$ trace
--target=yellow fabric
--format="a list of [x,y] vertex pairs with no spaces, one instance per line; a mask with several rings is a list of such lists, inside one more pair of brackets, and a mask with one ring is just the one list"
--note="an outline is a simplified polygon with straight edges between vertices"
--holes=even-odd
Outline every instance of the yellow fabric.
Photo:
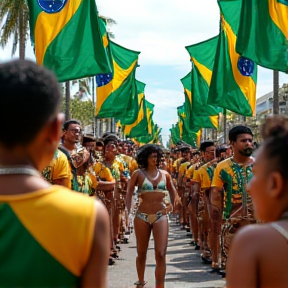
[[44,60],[44,56],[48,47],[59,34],[65,26],[71,19],[77,11],[83,0],[74,0],[72,1],[68,1],[66,5],[64,6],[62,10],[56,13],[47,13],[43,11],[38,15],[35,27],[34,36],[35,34],[35,52],[37,64],[42,65]]
[[223,29],[225,32],[227,36],[229,53],[230,56],[232,69],[234,78],[239,87],[249,103],[252,112],[255,117],[256,97],[256,85],[252,78],[252,77],[243,76],[240,72],[237,66],[240,55],[237,53],[235,48],[236,46],[236,42],[237,38],[228,22],[227,23],[223,17],[222,18],[222,23]]
[[107,48],[109,44],[109,39],[108,41],[107,33],[105,33],[102,38],[103,42],[104,49],[105,48]]
[[202,64],[197,61],[194,57],[191,57],[191,59],[196,67],[197,67],[199,71],[209,87],[210,87],[211,80],[212,76],[212,71]]
[[185,174],[185,177],[189,179],[193,179],[193,175],[195,170],[197,166],[197,164],[194,164],[190,166],[187,170]]
[[96,117],[98,115],[104,102],[108,99],[110,94],[111,94],[115,91],[122,85],[125,80],[131,73],[137,64],[138,59],[134,61],[131,66],[127,69],[126,70],[122,68],[113,60],[113,67],[114,71],[112,80],[107,84],[96,89],[97,93],[96,113]]
[[[214,171],[211,187],[217,187],[221,189],[223,188],[225,183],[223,181],[221,177],[221,171],[224,170],[233,178],[233,190],[235,191],[239,191],[238,182],[237,178],[235,176],[231,167],[231,162],[230,158],[228,158],[218,163]],[[240,193],[235,193],[237,194],[232,194],[232,202],[233,204],[242,203],[242,197]],[[226,201],[226,193],[224,193],[224,204]]]
[[42,247],[46,250],[59,262],[76,276],[80,276],[87,263],[91,251],[96,215],[94,200],[61,186],[53,185],[51,187],[31,193],[8,196],[0,196],[0,202],[8,202],[10,206],[21,222]]
[[194,168],[194,171],[192,175],[192,180],[195,182],[200,183],[201,181],[200,175],[199,174],[199,170],[195,170]]
[[180,159],[176,159],[173,164],[173,168],[174,167],[176,172],[180,171],[179,170],[180,164],[183,158],[178,158]]
[[212,180],[211,182],[209,175],[207,171],[207,167],[211,165],[212,164],[208,163],[203,165],[198,169],[200,170],[196,170],[193,177],[193,180],[200,183],[200,188],[202,189],[206,189],[211,187]]
[[179,168],[179,175],[180,177],[184,177],[187,170],[188,165],[192,164],[189,162],[184,162],[186,163],[182,163]]
[[230,158],[228,158],[218,163],[214,171],[213,178],[211,186],[213,187],[217,187],[221,189],[223,188],[224,184],[224,183],[222,180],[220,175],[221,171],[225,169],[230,176],[231,174],[232,178],[234,175],[233,171],[230,165],[231,161]]
[[100,162],[96,162],[93,167],[94,173],[95,171],[96,176],[100,177],[100,179],[111,182],[112,181],[114,181],[114,177],[112,175],[111,171],[105,165]]
[[128,167],[130,174],[131,176],[133,172],[138,169],[138,165],[136,160],[132,157],[124,154],[120,154],[120,155],[125,162],[127,167]]
[[138,116],[134,123],[130,125],[126,125],[124,131],[124,135],[128,135],[130,134],[132,129],[138,125],[144,118],[145,114],[144,113],[144,97],[145,97],[144,93],[140,93],[139,95],[138,93],[138,99],[139,111]]
[[59,150],[58,153],[58,158],[56,159],[53,171],[53,175],[52,179],[54,180],[56,179],[69,178],[70,170],[69,164],[68,160],[66,156],[63,152]]
[[54,183],[53,180],[64,179],[64,178],[71,179],[71,172],[69,162],[66,156],[63,152],[58,149],[57,152],[57,156],[53,158],[53,159],[49,165],[43,170],[42,174],[47,181],[52,184]]
[[182,163],[179,168],[178,181],[178,186],[184,186],[185,183],[184,182],[185,172],[186,174],[187,168],[190,164],[191,166],[191,162],[184,162],[186,163]]
[[184,88],[184,92],[186,92],[186,94],[189,100],[191,105],[192,105],[192,95],[191,91],[190,91],[186,88]]
[[215,128],[218,128],[219,124],[219,116],[217,115],[213,115],[215,116],[209,116],[210,120],[212,124]]
[[288,41],[288,6],[284,5],[285,4],[280,3],[276,0],[270,0],[268,1],[269,5],[269,10],[270,16],[274,23],[275,23],[285,36],[285,37]]

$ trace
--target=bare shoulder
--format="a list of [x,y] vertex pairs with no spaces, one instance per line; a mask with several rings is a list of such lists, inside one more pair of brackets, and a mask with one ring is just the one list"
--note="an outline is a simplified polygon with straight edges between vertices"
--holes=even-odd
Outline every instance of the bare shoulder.
[[109,219],[109,215],[107,209],[102,202],[96,200],[94,204],[94,207],[96,211],[96,224],[95,226],[97,230],[97,227],[101,229],[105,227],[103,226],[101,226],[107,224],[107,219]]
[[167,176],[170,177],[170,174],[165,170],[159,169],[160,173],[164,174],[167,178]]
[[235,237],[233,241],[233,245],[237,247],[243,246],[247,247],[251,251],[255,252],[262,247],[265,243],[267,239],[267,235],[269,235],[272,229],[270,225],[266,224],[251,224],[239,229],[235,235]]

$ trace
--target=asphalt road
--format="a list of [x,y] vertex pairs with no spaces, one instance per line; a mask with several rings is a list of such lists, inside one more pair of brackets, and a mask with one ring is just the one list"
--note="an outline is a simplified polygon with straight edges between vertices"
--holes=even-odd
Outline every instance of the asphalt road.
[[[225,281],[221,277],[221,276],[209,273],[211,266],[202,264],[199,251],[195,251],[194,247],[189,244],[191,240],[187,235],[187,231],[179,229],[181,227],[171,220],[170,225],[169,240],[167,254],[167,267],[165,283],[165,288],[176,288],[213,287],[225,287]],[[131,288],[136,286],[132,284],[137,281],[137,276],[135,263],[136,253],[136,245],[135,234],[132,232],[128,244],[121,244],[121,251],[119,254],[119,259],[115,259],[115,264],[108,267],[108,278],[109,288]],[[144,288],[155,288],[154,279],[155,262],[154,253],[154,242],[151,236],[148,250],[145,276],[145,280],[148,282]]]

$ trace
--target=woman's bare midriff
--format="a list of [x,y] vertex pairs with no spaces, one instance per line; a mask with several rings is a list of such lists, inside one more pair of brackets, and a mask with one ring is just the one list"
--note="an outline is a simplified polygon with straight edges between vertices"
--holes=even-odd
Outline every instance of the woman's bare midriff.
[[152,191],[154,192],[148,191],[150,192],[142,192],[141,195],[139,195],[140,204],[137,211],[149,214],[154,214],[159,211],[163,211],[166,207],[165,203],[164,202],[165,193],[164,192],[160,192]]

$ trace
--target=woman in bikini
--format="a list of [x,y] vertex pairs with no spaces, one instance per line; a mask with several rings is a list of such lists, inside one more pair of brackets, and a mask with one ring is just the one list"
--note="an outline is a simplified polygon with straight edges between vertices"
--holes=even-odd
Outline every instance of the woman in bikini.
[[235,236],[229,253],[227,265],[227,288],[247,287],[245,288],[260,287],[264,288],[277,287],[288,287],[288,275],[287,271],[288,259],[288,156],[287,148],[288,146],[288,119],[281,116],[268,118],[262,128],[262,136],[264,141],[260,147],[256,152],[256,160],[253,166],[254,175],[249,184],[249,191],[253,201],[256,217],[264,223],[249,225],[239,230]]
[[164,287],[166,268],[166,253],[168,241],[168,225],[167,214],[173,209],[176,193],[171,177],[168,172],[158,169],[162,155],[162,151],[159,146],[152,144],[147,144],[139,148],[136,159],[140,169],[136,170],[132,175],[128,185],[126,201],[126,206],[129,213],[131,208],[131,200],[136,186],[138,186],[139,205],[135,216],[134,225],[135,233],[137,241],[137,252],[136,265],[138,276],[138,280],[135,284],[137,288],[144,287],[146,283],[144,280],[146,257],[151,231],[153,231],[153,236],[154,240],[156,264],[155,275],[157,288]]

